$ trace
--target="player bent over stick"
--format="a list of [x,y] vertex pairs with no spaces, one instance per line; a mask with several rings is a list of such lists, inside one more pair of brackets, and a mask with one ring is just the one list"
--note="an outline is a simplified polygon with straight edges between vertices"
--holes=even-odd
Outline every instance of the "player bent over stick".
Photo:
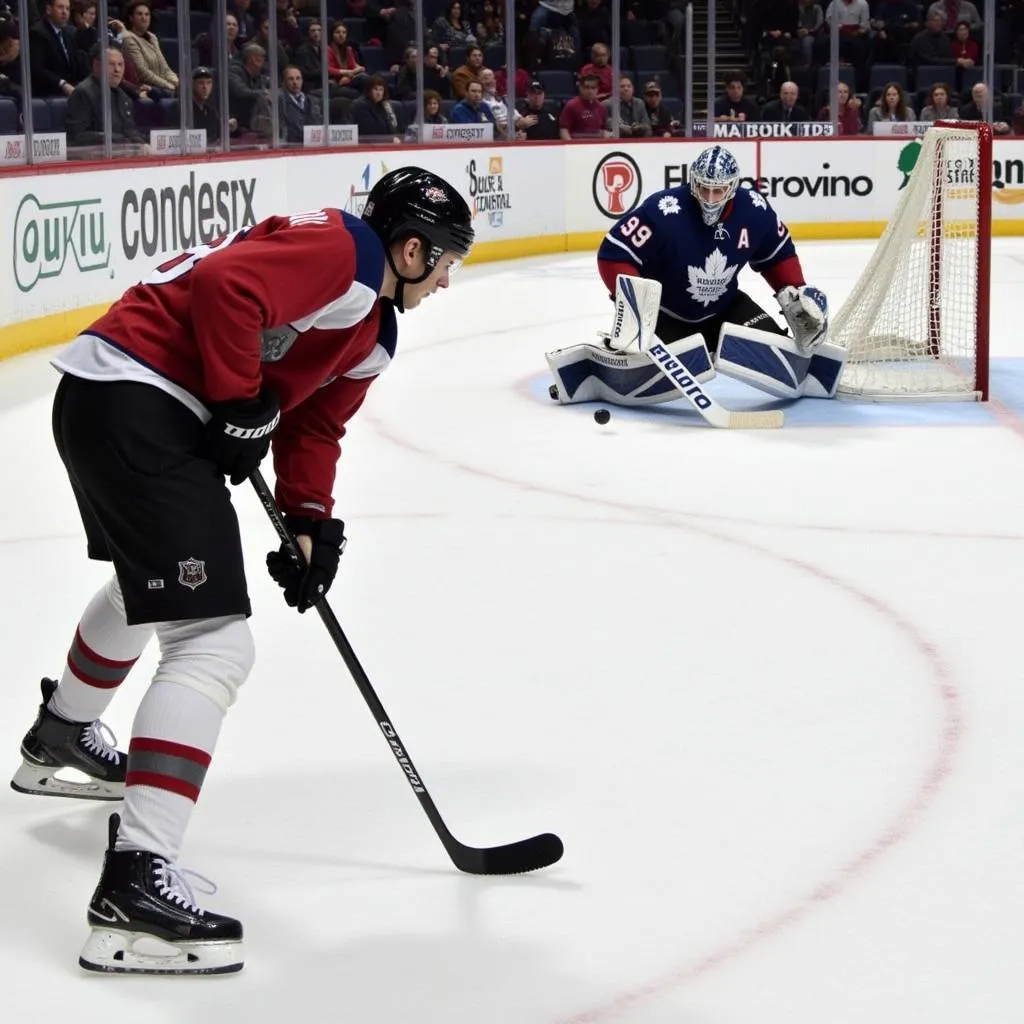
[[[779,397],[833,397],[845,352],[827,343],[827,301],[821,290],[808,286],[787,227],[759,192],[739,187],[740,173],[736,159],[720,144],[704,149],[690,168],[688,185],[660,191],[617,221],[605,237],[598,251],[598,271],[616,302],[612,329],[602,347],[582,344],[547,354],[556,383],[551,395],[564,404],[598,400],[625,405],[642,405],[677,400],[682,392],[715,426],[780,426],[782,413],[727,413],[699,386],[720,371]],[[774,291],[791,335],[738,286],[739,271],[747,265],[763,275]]]
[[[82,614],[59,682],[43,679],[39,716],[22,743],[23,762],[11,785],[23,792],[124,801],[122,816],[112,815],[103,871],[87,911],[92,931],[79,960],[90,971],[220,974],[242,968],[242,923],[200,908],[176,861],[213,753],[224,716],[253,665],[254,653],[239,527],[224,477],[241,484],[256,470],[273,440],[278,503],[307,560],[301,567],[281,550],[267,555],[268,570],[300,613],[315,605],[331,586],[345,542],[343,521],[332,517],[336,463],[345,425],[396,351],[397,315],[441,288],[474,242],[466,201],[443,179],[416,167],[387,173],[370,192],[362,219],[333,209],[276,217],[174,257],[129,291],[53,362],[63,374],[53,405],[54,436],[79,506],[91,557],[113,562],[115,574]],[[161,660],[137,711],[127,756],[107,743],[99,718],[155,633]],[[63,766],[81,769],[92,781],[77,788],[54,777]]]

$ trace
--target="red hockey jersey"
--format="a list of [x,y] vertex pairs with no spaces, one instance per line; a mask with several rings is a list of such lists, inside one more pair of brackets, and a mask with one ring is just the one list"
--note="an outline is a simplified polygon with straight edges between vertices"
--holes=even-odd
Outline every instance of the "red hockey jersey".
[[145,281],[133,287],[53,362],[60,370],[89,379],[133,379],[153,384],[178,398],[205,421],[212,403],[255,397],[262,387],[274,392],[280,402],[283,417],[272,438],[278,502],[284,511],[319,517],[331,516],[333,483],[345,424],[362,402],[371,381],[387,366],[394,353],[397,333],[393,305],[379,299],[386,259],[382,242],[363,221],[339,210],[323,210],[287,217],[271,217],[252,227],[185,252],[157,268]]

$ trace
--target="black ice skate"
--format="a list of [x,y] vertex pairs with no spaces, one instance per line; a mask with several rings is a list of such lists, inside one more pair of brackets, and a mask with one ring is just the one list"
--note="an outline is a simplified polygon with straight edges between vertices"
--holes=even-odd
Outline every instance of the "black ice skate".
[[[127,755],[114,749],[105,737],[106,727],[99,722],[83,723],[68,722],[47,709],[47,705],[58,684],[54,680],[44,678],[41,682],[42,701],[36,721],[21,743],[22,764],[11,781],[11,788],[22,793],[101,800],[122,800],[126,773]],[[56,776],[63,769],[75,769],[89,778],[80,783]]]
[[144,851],[115,851],[115,843],[120,820],[116,814],[110,816],[109,839],[102,875],[88,908],[88,921],[92,930],[79,958],[80,966],[91,971],[115,973],[166,974],[220,974],[240,971],[243,965],[242,925],[238,920],[199,909],[182,872],[157,854]]

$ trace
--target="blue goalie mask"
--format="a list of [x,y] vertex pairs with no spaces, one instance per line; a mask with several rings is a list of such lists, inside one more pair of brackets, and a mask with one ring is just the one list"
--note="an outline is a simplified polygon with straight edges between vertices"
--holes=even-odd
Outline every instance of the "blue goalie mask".
[[[719,219],[726,205],[735,195],[739,184],[740,174],[737,162],[733,155],[721,145],[715,145],[702,151],[691,166],[689,172],[689,183],[691,192],[701,208],[704,223],[709,226],[714,225]],[[715,195],[713,202],[708,196]]]

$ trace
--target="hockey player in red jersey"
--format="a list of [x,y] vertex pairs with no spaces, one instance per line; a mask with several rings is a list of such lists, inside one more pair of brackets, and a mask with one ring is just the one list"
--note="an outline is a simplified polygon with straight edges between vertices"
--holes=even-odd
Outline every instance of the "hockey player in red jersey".
[[[225,480],[244,482],[272,447],[279,504],[307,559],[300,569],[280,550],[267,555],[267,566],[289,604],[303,613],[331,587],[344,545],[344,523],[333,515],[332,489],[344,426],[395,353],[396,315],[449,284],[449,275],[470,250],[473,234],[468,204],[445,180],[416,167],[386,174],[370,192],[362,219],[331,209],[275,218],[183,253],[131,289],[53,361],[63,374],[54,400],[53,433],[81,513],[91,558],[113,561],[114,577],[86,606],[59,681],[43,679],[39,715],[22,743],[22,764],[11,783],[20,792],[124,801],[122,816],[112,815],[104,868],[88,910],[91,933],[79,961],[87,970],[154,973],[224,973],[242,968],[242,925],[235,919],[200,909],[177,865],[181,844],[215,747],[222,719],[252,667],[254,654],[239,528]],[[127,755],[111,747],[98,720],[154,633],[160,645],[160,661],[135,717]],[[65,766],[84,771],[90,782],[76,785],[56,778]],[[164,952],[139,949],[156,938]]]

